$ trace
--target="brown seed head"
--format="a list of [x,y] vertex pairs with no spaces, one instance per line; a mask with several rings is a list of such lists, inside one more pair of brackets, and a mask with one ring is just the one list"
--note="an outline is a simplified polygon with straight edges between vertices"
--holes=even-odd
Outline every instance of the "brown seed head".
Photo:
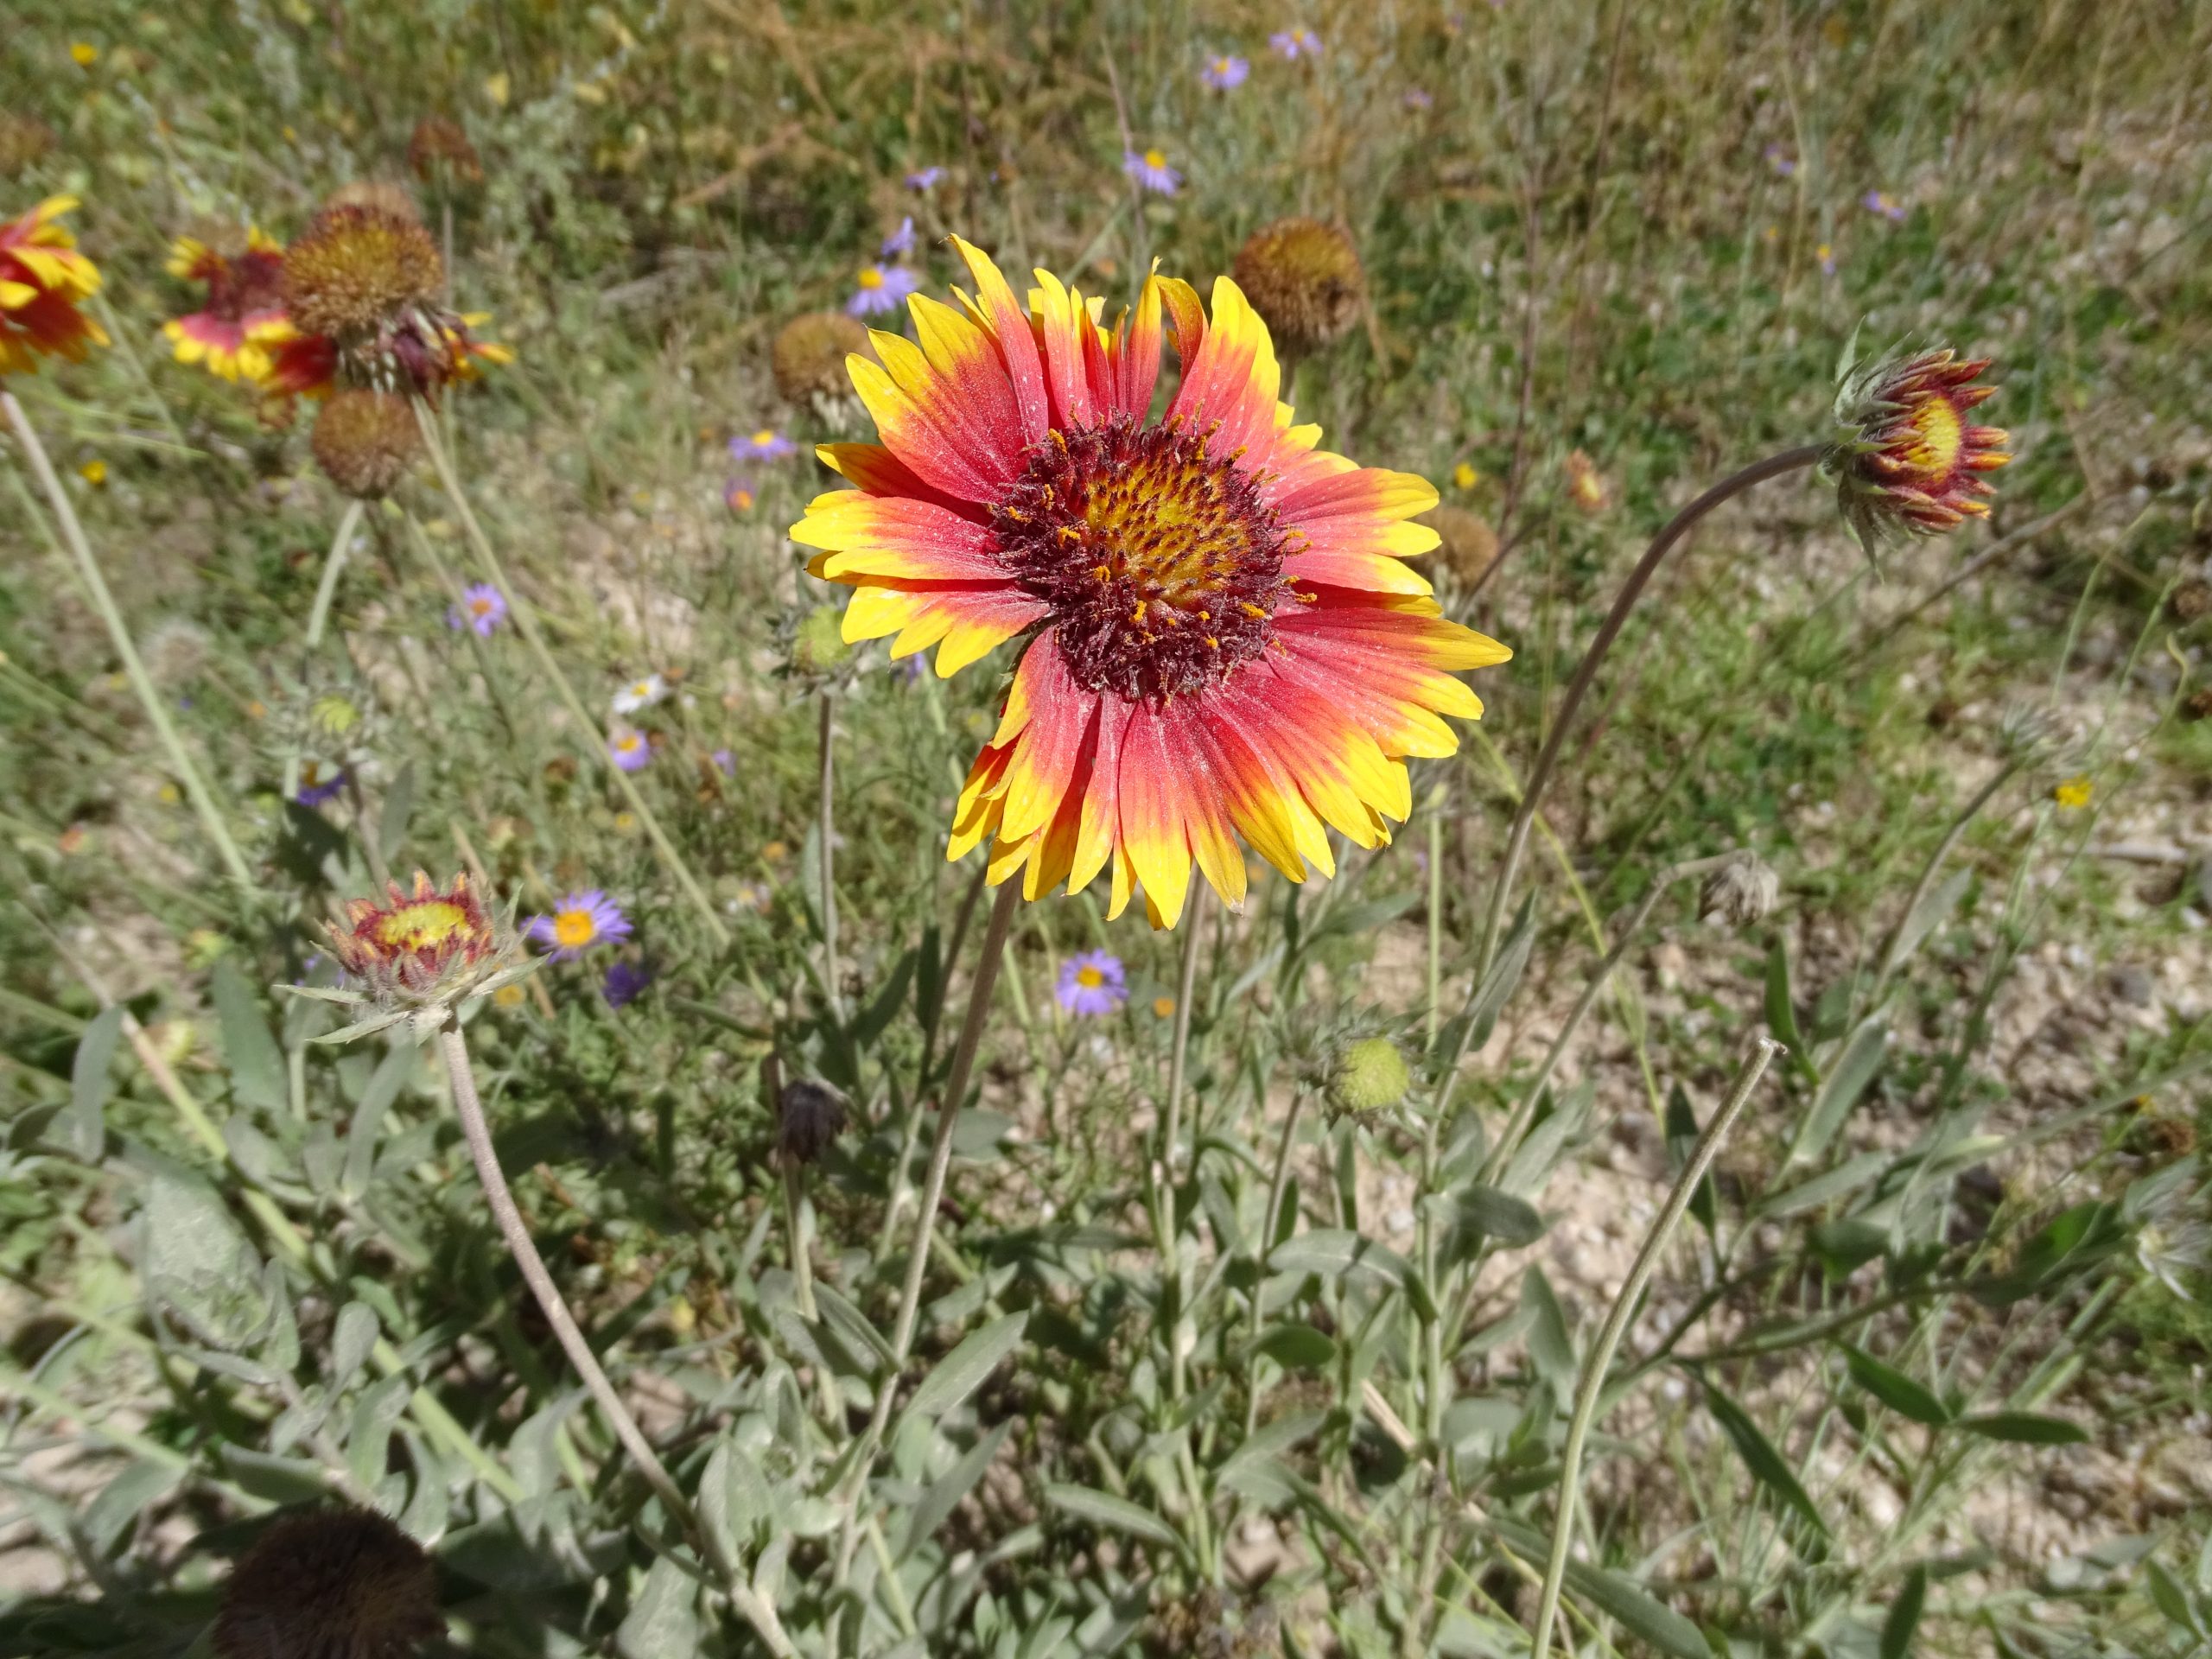
[[854,352],[873,356],[867,328],[855,318],[841,312],[818,312],[798,315],[785,324],[774,340],[772,354],[773,378],[779,393],[790,404],[804,404],[818,396],[840,397],[850,393],[851,383],[846,366],[846,357]]
[[443,116],[428,116],[418,121],[409,146],[410,165],[418,177],[429,182],[442,172],[451,182],[480,182],[484,175],[480,156],[460,124]]
[[361,500],[379,499],[397,484],[422,450],[421,433],[413,412],[405,397],[385,391],[351,389],[334,393],[321,408],[312,435],[312,448],[319,466],[341,491]]
[[2183,582],[2173,591],[2170,602],[2175,619],[2184,624],[2191,623],[2212,613],[2212,582],[2196,579]]
[[1306,218],[1279,219],[1255,232],[1238,252],[1232,269],[1235,278],[1279,344],[1294,353],[1308,351],[1335,340],[1356,321],[1363,305],[1366,290],[1363,271],[1354,245],[1340,229]]
[[385,1516],[365,1509],[332,1509],[292,1513],[270,1526],[236,1566],[225,1588],[212,1642],[221,1659],[407,1659],[446,1629],[438,1607],[435,1567],[421,1547]]
[[412,194],[401,183],[383,180],[353,181],[334,189],[323,204],[323,211],[340,207],[366,207],[418,224],[423,222],[420,207]]
[[435,241],[418,220],[381,206],[346,203],[327,206],[286,253],[283,283],[286,307],[292,323],[304,334],[327,336],[346,346],[391,327],[408,313],[435,303],[443,286],[442,263]]
[[1745,850],[1735,853],[1705,880],[1700,893],[1700,920],[1717,921],[1734,929],[1749,926],[1771,914],[1780,899],[1780,880],[1776,872],[1754,853]]
[[2212,719],[2212,685],[2207,685],[2194,691],[2183,705],[2184,718],[2193,721]]
[[846,1127],[847,1113],[843,1101],[836,1092],[820,1083],[798,1078],[783,1086],[778,1101],[779,1150],[785,1160],[806,1164],[817,1163]]
[[1437,559],[1461,585],[1471,587],[1483,577],[1498,554],[1498,537],[1491,525],[1478,514],[1446,503],[1421,516],[1416,521],[1435,530],[1441,539]]

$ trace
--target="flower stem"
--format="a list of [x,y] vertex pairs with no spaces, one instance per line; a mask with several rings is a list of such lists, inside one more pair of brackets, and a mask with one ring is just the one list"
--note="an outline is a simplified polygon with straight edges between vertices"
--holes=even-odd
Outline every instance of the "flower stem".
[[256,887],[251,872],[231,834],[211,791],[189,756],[143,664],[53,464],[22,407],[11,392],[0,391],[0,404],[44,492],[87,590],[106,627],[126,674],[182,785],[232,880],[249,893]]
[[783,1179],[790,1256],[794,1281],[796,1303],[800,1317],[810,1325],[818,1317],[813,1292],[811,1264],[803,1220],[802,1173],[798,1160],[784,1154]]
[[1195,880],[1182,922],[1185,936],[1176,1004],[1169,1073],[1156,1175],[1158,1224],[1162,1264],[1160,1319],[1170,1356],[1170,1399],[1179,1401],[1185,1394],[1187,1357],[1180,1333],[1183,1319],[1180,1254],[1176,1212],[1174,1163],[1180,1138],[1182,1103],[1192,1011],[1200,946],[1205,885]]
[[581,1376],[626,1452],[673,1520],[695,1538],[736,1605],[773,1652],[783,1656],[793,1651],[772,1607],[758,1597],[726,1555],[712,1529],[704,1527],[614,1389],[570,1313],[542,1259],[514,1201],[497,1155],[476,1089],[465,1039],[458,1019],[449,1014],[436,1033],[454,1103],[485,1195],[504,1241],[568,1357]]
[[1624,584],[1571,680],[1522,793],[1485,919],[1477,973],[1478,982],[1495,958],[1500,927],[1525,850],[1529,832],[1583,699],[1636,603],[1665,556],[1700,519],[1729,499],[1763,481],[1817,463],[1827,446],[1809,443],[1780,453],[1738,471],[1691,501],[1655,537]]
[[1556,1518],[1530,1650],[1533,1659],[1545,1659],[1567,1562],[1579,1491],[1580,1463],[1614,1354],[1658,1262],[1727,1135],[1782,1045],[1763,1034],[1757,1039],[1757,1050],[1739,1073],[1731,1094],[1700,1136],[1640,1249],[1592,1351],[1585,1359],[1562,1458]]
[[834,702],[826,691],[819,697],[819,804],[817,832],[823,938],[823,993],[832,1019],[842,1028],[845,1020],[838,955],[838,911],[834,880]]
[[311,609],[305,640],[306,650],[310,652],[318,648],[326,629],[338,579],[342,570],[353,535],[359,527],[365,506],[358,498],[348,501],[330,547]]
[[[1304,1088],[1294,1088],[1275,1155],[1257,1253],[1262,1273],[1252,1291],[1250,1334],[1255,1344],[1262,1332],[1263,1319],[1261,1293],[1265,1278],[1265,1264],[1274,1247],[1289,1178],[1290,1163],[1306,1095]],[[1256,1428],[1259,1398],[1256,1381],[1258,1357],[1255,1351],[1247,1362],[1247,1402],[1245,1431],[1248,1440]]]
[[906,1116],[900,1151],[874,1258],[880,1262],[890,1250],[898,1217],[910,1192],[908,1178],[919,1141],[921,1125],[946,996],[946,986],[953,963],[957,964],[987,880],[988,865],[980,861],[956,917],[954,927],[940,961],[943,965],[936,996],[919,1012],[923,1026],[923,1049],[917,1073],[915,1096]]
[[599,740],[601,760],[662,860],[698,913],[717,950],[727,950],[731,942],[730,931],[633,782],[605,753],[608,734],[587,710],[550,652],[531,604],[512,583],[471,507],[428,405],[419,397],[413,400],[416,417],[442,486],[461,519],[464,531],[486,575],[507,599],[509,612],[544,675],[582,729]]

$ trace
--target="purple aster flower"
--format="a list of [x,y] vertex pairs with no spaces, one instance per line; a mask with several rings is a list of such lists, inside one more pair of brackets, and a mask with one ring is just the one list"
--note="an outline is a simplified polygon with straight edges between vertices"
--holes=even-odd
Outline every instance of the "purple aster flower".
[[912,216],[906,215],[897,231],[884,240],[880,248],[879,257],[888,259],[906,253],[912,248],[915,238]]
[[1408,88],[1403,95],[1403,103],[1408,109],[1416,111],[1425,111],[1433,107],[1433,96],[1424,88],[1416,86]]
[[906,185],[918,192],[926,192],[935,187],[943,178],[944,170],[942,166],[931,165],[910,173],[906,176]]
[[756,489],[752,479],[740,477],[730,480],[722,492],[726,506],[734,513],[742,515],[750,512],[756,501]]
[[733,458],[742,460],[778,461],[796,454],[798,446],[793,441],[770,428],[763,428],[746,435],[731,438],[728,448]]
[[1164,153],[1156,148],[1141,152],[1125,151],[1123,171],[1143,188],[1164,195],[1173,196],[1184,178],[1180,173],[1168,165]]
[[733,751],[726,747],[712,752],[710,758],[714,765],[724,776],[734,777],[736,770],[735,758]]
[[1119,959],[1102,950],[1078,953],[1063,963],[1056,989],[1056,999],[1063,1010],[1078,1016],[1101,1016],[1111,1014],[1127,1001],[1128,994],[1124,968]]
[[346,773],[342,769],[332,768],[327,771],[317,761],[308,760],[302,764],[298,787],[294,798],[298,804],[309,807],[318,806],[335,798],[346,785]]
[[1862,206],[1869,211],[1886,218],[1893,222],[1902,222],[1907,216],[1907,209],[1885,192],[1875,190],[1867,193],[1862,199]]
[[1793,176],[1798,164],[1778,142],[1766,145],[1764,151],[1764,158],[1777,175],[1784,177]]
[[1211,59],[1201,73],[1202,83],[1211,90],[1225,92],[1242,85],[1249,76],[1249,67],[1248,60],[1240,56],[1224,54]]
[[499,590],[487,583],[474,583],[463,589],[461,604],[448,607],[447,626],[456,631],[469,627],[480,637],[489,637],[507,614],[508,606]]
[[620,1009],[633,1001],[653,982],[654,975],[649,965],[619,958],[606,970],[601,987],[602,995],[610,1007]]
[[1294,61],[1302,57],[1319,56],[1321,43],[1313,32],[1302,26],[1294,27],[1272,35],[1269,41],[1270,48],[1287,60]]
[[858,274],[856,289],[845,308],[849,315],[859,317],[894,312],[904,299],[918,290],[920,280],[903,266],[876,264],[863,267]]
[[1831,245],[1823,242],[1816,248],[1816,257],[1824,274],[1834,276],[1836,269],[1836,261]]
[[562,899],[550,914],[531,917],[523,930],[526,937],[550,947],[552,961],[572,960],[592,946],[630,937],[632,926],[624,912],[599,889],[572,893]]
[[644,768],[652,760],[652,747],[646,736],[633,729],[625,729],[610,737],[607,747],[610,758],[619,769],[626,772],[635,772]]

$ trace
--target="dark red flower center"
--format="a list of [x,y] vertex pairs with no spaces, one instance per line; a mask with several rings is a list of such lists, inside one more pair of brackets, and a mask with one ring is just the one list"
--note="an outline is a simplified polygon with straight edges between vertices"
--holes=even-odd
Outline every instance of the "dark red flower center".
[[1085,689],[1152,700],[1195,692],[1220,681],[1268,648],[1275,611],[1290,591],[1281,567],[1293,535],[1261,497],[1256,479],[1230,459],[1207,455],[1204,434],[1175,424],[1144,427],[1118,416],[1102,426],[1049,433],[1005,499],[991,510],[1002,555],[1025,591],[1050,606],[1052,626],[1072,677]]
[[283,255],[266,249],[254,248],[233,258],[211,252],[201,258],[194,273],[206,282],[208,292],[205,311],[221,321],[236,322],[254,314],[274,311],[282,306]]

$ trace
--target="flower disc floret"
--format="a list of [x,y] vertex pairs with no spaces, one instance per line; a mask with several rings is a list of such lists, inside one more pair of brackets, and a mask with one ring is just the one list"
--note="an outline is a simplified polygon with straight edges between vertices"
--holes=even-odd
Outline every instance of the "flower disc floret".
[[288,252],[283,274],[285,304],[296,327],[307,333],[327,335],[346,345],[393,326],[410,311],[434,304],[443,288],[443,264],[435,242],[425,226],[385,207],[348,204],[326,207]]

